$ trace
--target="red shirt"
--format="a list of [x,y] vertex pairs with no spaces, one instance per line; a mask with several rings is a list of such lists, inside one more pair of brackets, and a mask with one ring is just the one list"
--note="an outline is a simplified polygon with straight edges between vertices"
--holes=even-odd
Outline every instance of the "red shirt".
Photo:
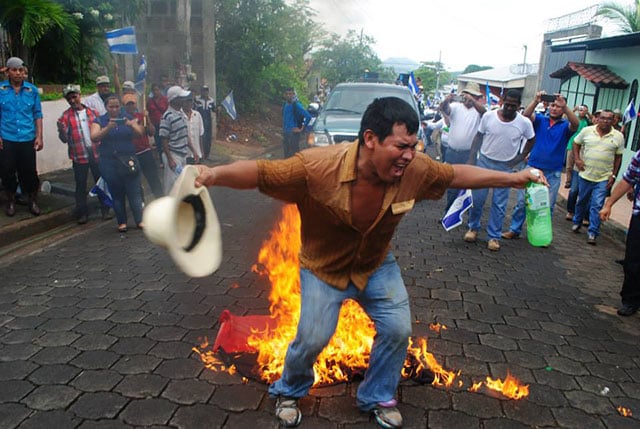
[[158,127],[162,118],[163,113],[167,110],[168,106],[168,100],[166,96],[162,95],[159,98],[154,95],[154,97],[148,99],[147,104],[147,109],[149,113],[150,119],[152,123],[155,127]]
[[[136,154],[140,154],[146,151],[152,149],[149,143],[149,139],[146,133],[146,126],[145,128],[145,132],[142,136],[138,137],[134,135],[132,141],[135,148]],[[139,123],[144,126],[144,114],[138,112],[133,115],[138,122]]]

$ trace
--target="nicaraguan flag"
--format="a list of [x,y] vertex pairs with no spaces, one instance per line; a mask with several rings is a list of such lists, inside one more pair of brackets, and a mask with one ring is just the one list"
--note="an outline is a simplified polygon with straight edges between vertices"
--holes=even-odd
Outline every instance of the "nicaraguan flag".
[[445,230],[448,231],[462,224],[462,216],[473,204],[472,193],[470,189],[462,189],[446,213],[441,222]]
[[490,108],[491,106],[491,94],[490,87],[488,81],[486,83],[486,102],[488,107]]
[[89,196],[95,197],[97,196],[102,203],[106,206],[112,208],[113,206],[113,202],[112,197],[107,184],[105,180],[101,176],[89,193]]
[[419,90],[415,77],[413,72],[411,72],[408,79],[408,86],[412,94],[415,96],[418,94]]
[[144,91],[144,85],[146,78],[147,72],[146,67],[146,63],[144,55],[142,55],[136,78],[135,86],[138,93],[143,93]]
[[233,91],[232,91],[223,99],[222,103],[221,103],[229,115],[233,120],[237,120],[237,114],[233,96]]
[[631,100],[631,101],[625,110],[623,116],[623,123],[625,124],[631,121],[637,117],[637,114],[634,103],[634,100]]
[[138,54],[135,33],[135,27],[131,26],[106,32],[106,39],[111,53],[124,54]]

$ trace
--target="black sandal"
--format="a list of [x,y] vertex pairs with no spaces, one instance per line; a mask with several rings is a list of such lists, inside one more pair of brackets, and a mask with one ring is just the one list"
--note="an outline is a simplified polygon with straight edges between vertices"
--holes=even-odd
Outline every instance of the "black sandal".
[[117,229],[118,232],[121,233],[125,233],[129,230],[128,229],[127,225],[119,225]]

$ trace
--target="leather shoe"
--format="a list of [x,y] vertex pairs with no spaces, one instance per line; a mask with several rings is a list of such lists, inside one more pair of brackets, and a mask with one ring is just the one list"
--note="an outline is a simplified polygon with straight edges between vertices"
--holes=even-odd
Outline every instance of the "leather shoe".
[[617,314],[621,316],[630,316],[637,312],[639,307],[639,306],[636,305],[624,304],[617,310]]
[[29,207],[29,211],[35,216],[39,216],[41,214],[41,210],[35,201],[30,201],[28,207]]
[[5,208],[5,212],[7,216],[12,217],[15,215],[15,202],[13,201],[9,201],[11,202],[8,202]]
[[513,231],[509,231],[507,232],[503,232],[500,236],[504,239],[518,239],[520,235]]

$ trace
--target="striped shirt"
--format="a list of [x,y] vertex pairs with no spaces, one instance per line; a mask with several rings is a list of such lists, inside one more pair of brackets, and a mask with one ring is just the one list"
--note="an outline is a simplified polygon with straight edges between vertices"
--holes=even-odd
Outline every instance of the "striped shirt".
[[425,199],[440,199],[453,179],[453,168],[448,164],[438,163],[422,153],[417,153],[399,181],[386,186],[382,206],[374,223],[365,231],[358,230],[352,220],[351,189],[357,178],[356,171],[358,152],[358,143],[347,143],[302,151],[285,160],[258,160],[258,186],[260,191],[271,196],[297,205],[301,218],[301,238],[300,265],[314,273],[318,278],[340,290],[346,289],[351,281],[360,290],[364,290],[369,278],[385,259],[396,228],[403,216],[411,210],[416,202]]
[[169,106],[162,116],[159,129],[159,134],[161,138],[167,138],[169,141],[169,150],[183,156],[187,155],[189,151],[188,144],[188,129],[186,120],[182,112],[177,110],[170,106]]
[[623,176],[623,180],[634,186],[634,194],[633,209],[632,214],[636,216],[640,215],[640,151],[638,151],[631,160],[629,165],[626,171]]
[[601,137],[597,130],[597,125],[593,125],[584,128],[574,139],[574,144],[582,146],[582,151],[581,158],[584,162],[584,170],[579,172],[579,176],[586,180],[593,182],[601,182],[609,179],[613,172],[614,160],[616,155],[622,155],[624,147],[624,139],[623,135],[612,127],[609,133]]

